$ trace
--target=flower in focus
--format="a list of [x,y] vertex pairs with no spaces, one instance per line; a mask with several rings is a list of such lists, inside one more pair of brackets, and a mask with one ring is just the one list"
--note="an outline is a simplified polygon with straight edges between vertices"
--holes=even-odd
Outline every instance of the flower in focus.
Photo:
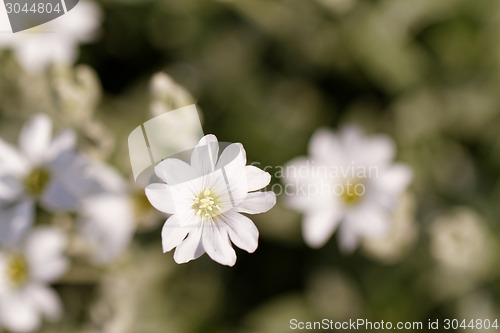
[[68,259],[62,255],[66,245],[66,240],[63,234],[52,228],[44,227],[32,230],[25,239],[22,246],[0,251],[0,327],[5,328],[13,332],[28,332],[36,330],[41,324],[42,317],[52,321],[57,320],[62,314],[61,304],[57,294],[47,285],[59,279],[68,268]]
[[292,161],[285,167],[284,180],[286,185],[289,205],[303,213],[303,233],[306,243],[312,247],[319,247],[324,245],[339,226],[339,246],[346,252],[351,252],[357,247],[361,238],[379,237],[387,233],[390,228],[391,214],[412,177],[412,171],[404,164],[391,164],[395,151],[393,140],[385,136],[366,137],[357,127],[348,126],[341,129],[338,135],[327,129],[318,130],[313,136],[309,145],[310,157],[298,158]]
[[219,144],[215,135],[207,135],[201,139],[191,154],[190,164],[174,158],[165,159],[155,167],[155,174],[165,183],[153,183],[146,187],[146,195],[153,206],[164,213],[172,214],[165,223],[162,230],[162,242],[164,253],[176,248],[174,258],[177,263],[184,263],[197,258],[206,253],[215,261],[224,265],[233,266],[236,261],[236,254],[230,243],[250,253],[257,249],[259,232],[251,219],[239,213],[256,214],[266,212],[276,204],[276,197],[274,193],[257,191],[269,184],[271,178],[269,174],[253,166],[246,166],[246,152],[240,143],[228,145],[219,156]]
[[76,59],[78,55],[78,48],[79,44],[89,42],[94,39],[99,26],[101,13],[97,5],[90,1],[81,1],[71,10],[62,16],[44,24],[25,31],[13,34],[0,34],[0,47],[9,48],[13,49],[16,56],[19,61],[25,69],[31,72],[35,72],[54,62],[73,63]]
[[80,198],[92,183],[84,174],[87,163],[82,157],[74,152],[76,141],[74,132],[67,130],[60,133],[55,138],[51,139],[52,123],[46,115],[36,115],[23,127],[19,137],[19,151],[0,139],[0,203],[2,228],[9,230],[0,239],[14,242],[26,227],[32,224],[35,204],[36,201],[45,209],[53,212],[75,210],[78,206]]

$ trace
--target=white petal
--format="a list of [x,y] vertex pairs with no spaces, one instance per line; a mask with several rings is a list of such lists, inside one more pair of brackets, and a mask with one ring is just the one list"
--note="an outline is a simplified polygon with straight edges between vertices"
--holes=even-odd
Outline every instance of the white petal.
[[9,245],[16,244],[28,230],[34,221],[34,209],[35,209],[33,201],[28,199],[22,201],[19,203],[7,208],[3,208],[0,217],[0,244],[5,245]]
[[284,168],[283,178],[283,182],[286,184],[309,183],[312,183],[316,181],[314,174],[311,172],[312,168],[312,160],[305,157],[297,157],[287,163]]
[[[332,182],[332,176],[329,171],[328,166],[317,161],[302,157],[294,159],[285,165],[283,182],[288,185],[298,188],[302,187],[308,188],[320,186]],[[304,195],[310,195],[309,190],[308,189]]]
[[226,147],[222,153],[217,163],[216,168],[221,168],[229,164],[233,164],[239,166],[246,166],[246,151],[241,143],[234,143]]
[[39,328],[41,323],[40,316],[33,301],[29,296],[29,295],[23,292],[19,292],[19,293],[7,295],[0,299],[0,321],[3,327],[11,331],[24,333],[25,332],[31,332]]
[[361,130],[357,126],[347,125],[340,130],[340,139],[343,150],[347,156],[345,162],[349,165],[354,162],[359,165],[375,166],[388,164],[393,159],[395,152],[395,146],[393,141],[390,137],[383,135],[369,136],[371,137],[365,136]]
[[395,151],[396,151],[394,141],[389,137],[385,135],[378,135],[367,138],[359,152],[360,156],[359,159],[368,165],[385,165],[391,162],[394,157]]
[[202,228],[200,225],[198,228],[194,229],[190,232],[185,240],[178,245],[175,251],[174,256],[174,260],[179,264],[186,263],[192,260],[196,259],[205,253],[201,240],[202,236]]
[[55,211],[76,210],[78,205],[79,200],[98,191],[102,191],[102,187],[97,184],[100,179],[93,179],[90,172],[91,166],[90,161],[81,155],[71,151],[64,151],[51,161],[48,167],[51,174],[51,180],[47,188],[42,195],[41,202],[45,209]]
[[331,236],[337,227],[343,215],[342,211],[339,209],[332,209],[328,208],[313,212],[309,212],[304,215],[302,227],[305,242],[311,247],[318,248],[325,244]]
[[[12,287],[8,277],[6,273],[8,269],[10,262],[10,257],[7,251],[1,251],[0,254],[0,273],[1,271],[0,278],[0,294],[3,294],[2,295],[12,289]],[[1,323],[1,319],[0,317],[0,321]],[[0,316],[1,318],[1,313]]]
[[45,286],[41,285],[32,285],[27,288],[26,292],[28,293],[31,298],[33,303],[40,313],[44,315],[49,321],[54,321],[60,318],[62,314],[62,307],[61,302],[57,294],[51,289]]
[[348,221],[344,221],[340,226],[339,230],[338,235],[339,246],[341,251],[347,254],[352,253],[358,246],[360,240],[353,227],[349,227]]
[[347,212],[339,231],[339,245],[342,251],[349,253],[355,250],[360,241],[360,237],[380,237],[386,234],[389,230],[390,222],[388,216],[381,207],[369,203]]
[[305,158],[296,158],[285,166],[284,179],[284,192],[286,196],[286,204],[292,208],[304,212],[313,212],[335,204],[338,198],[335,194],[335,181],[328,174],[328,169],[325,165],[314,163],[316,162]]
[[217,138],[213,135],[210,134],[203,137],[196,146],[193,151],[191,157],[191,166],[196,169],[199,175],[207,174],[214,171],[217,160],[219,149],[219,144]]
[[343,156],[342,148],[339,140],[332,130],[324,128],[316,131],[313,135],[309,143],[308,148],[308,152],[314,159],[328,162],[331,164],[339,164]]
[[44,162],[44,156],[46,153],[50,143],[52,128],[52,124],[50,118],[47,116],[42,114],[38,114],[28,121],[28,123],[24,125],[19,138],[19,145],[21,149],[31,162],[36,164]]
[[155,183],[147,186],[145,190],[145,193],[150,203],[158,210],[165,213],[170,214],[174,214],[176,210],[176,206],[171,194],[170,186],[166,184]]
[[85,171],[85,175],[91,180],[95,181],[96,187],[92,186],[92,189],[88,192],[92,192],[98,193],[102,191],[116,193],[116,194],[123,193],[127,192],[128,186],[129,185],[123,177],[116,169],[105,163],[101,162],[88,161],[87,166],[82,165]]
[[115,194],[102,194],[86,198],[83,202],[80,210],[81,216],[79,223],[79,231],[88,241],[93,247],[93,260],[95,264],[100,265],[107,264],[123,252],[130,243],[134,232],[134,221],[130,198],[124,194]]
[[412,180],[413,174],[412,170],[408,166],[401,164],[394,164],[381,172],[381,174],[377,177],[372,179],[374,186],[374,195],[381,204],[388,208],[392,208],[397,204],[399,196],[404,192]]
[[74,149],[76,145],[76,136],[74,131],[68,129],[61,132],[54,138],[50,144],[46,153],[49,159],[54,159],[59,155],[64,152],[69,151]]
[[69,261],[63,254],[66,247],[66,239],[64,234],[53,228],[49,227],[40,227],[33,230],[28,237],[26,241],[25,252],[26,258],[30,266],[30,273],[33,279],[37,281],[49,282],[53,282],[59,278],[67,269],[69,265]]
[[15,172],[19,173],[26,172],[28,164],[24,157],[9,144],[0,139],[0,171],[7,170],[11,172]]
[[259,190],[265,187],[269,184],[271,180],[271,176],[269,173],[262,170],[252,165],[249,165],[245,167],[246,174],[248,190],[249,192]]
[[265,192],[256,192],[248,193],[247,197],[239,204],[237,208],[236,208],[238,212],[252,214],[258,214],[266,212],[272,208],[276,203],[276,197],[275,193],[271,191]]
[[361,130],[358,126],[350,124],[342,126],[339,132],[339,139],[344,150],[351,150],[357,148],[363,140],[364,136]]
[[159,163],[155,168],[155,172],[158,177],[166,183],[170,185],[175,185],[194,179],[198,177],[196,170],[186,163],[178,159],[173,158],[169,158]]
[[47,188],[43,193],[40,202],[44,208],[52,212],[74,210],[78,207],[78,198],[77,194],[72,191],[62,179],[56,179],[51,180]]
[[223,226],[216,223],[207,222],[204,226],[202,236],[202,241],[203,247],[211,259],[223,265],[232,266],[236,263],[236,254],[234,250],[231,245],[227,231]]
[[357,208],[350,211],[346,214],[345,221],[348,227],[354,231],[357,235],[361,235],[367,237],[380,237],[386,235],[390,227],[390,216],[382,207],[377,205],[374,203],[366,203]]
[[248,192],[245,162],[246,164],[246,154],[241,144],[230,144],[224,151],[217,165],[217,170],[222,172],[226,187],[225,191],[231,199],[233,207],[238,206],[245,198]]
[[236,246],[252,254],[258,247],[258,242],[259,232],[257,228],[253,222],[249,218],[238,213],[233,212],[229,212],[216,222],[218,223],[223,223],[226,227],[226,229],[231,240]]
[[7,205],[16,200],[21,196],[22,196],[24,191],[23,184],[21,184],[20,179],[11,174],[0,174],[0,206],[4,201]]
[[181,226],[178,220],[176,215],[172,215],[172,216],[168,218],[163,227],[161,231],[163,252],[165,253],[171,250],[176,247],[185,239],[187,235],[192,229],[190,228]]
[[[103,13],[102,12],[100,7],[97,3],[90,1],[82,1],[78,3],[79,4],[66,14],[56,20],[50,22],[54,30],[61,34],[60,39],[72,41],[87,42],[91,42],[96,36],[98,32]],[[77,49],[74,47],[68,47],[70,49]],[[69,60],[73,58],[68,58]]]

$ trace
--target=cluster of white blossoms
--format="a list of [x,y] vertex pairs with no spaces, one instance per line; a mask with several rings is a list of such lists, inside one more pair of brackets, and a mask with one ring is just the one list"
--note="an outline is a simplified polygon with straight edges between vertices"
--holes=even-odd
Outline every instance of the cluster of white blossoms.
[[98,33],[101,19],[101,11],[97,4],[91,1],[81,1],[75,7],[64,15],[46,23],[28,30],[12,34],[0,33],[0,48],[7,48],[12,49],[16,57],[21,64],[23,68],[29,72],[37,72],[44,69],[48,64],[57,63],[72,64],[76,59],[78,55],[78,46],[82,43],[87,43],[93,40]]
[[63,255],[66,242],[65,235],[53,228],[43,227],[38,227],[29,232],[22,242],[0,252],[0,326],[14,332],[31,332],[40,326],[42,317],[52,321],[61,317],[62,309],[61,303],[55,291],[47,285],[56,281],[67,270],[69,263],[68,259]]
[[206,252],[214,261],[224,265],[233,266],[236,261],[236,254],[230,243],[250,253],[257,249],[259,232],[253,221],[240,213],[255,214],[266,212],[276,204],[275,193],[258,191],[269,184],[272,176],[256,167],[246,165],[246,153],[242,145],[238,143],[231,144],[225,148],[219,156],[219,143],[215,135],[206,135],[199,142],[191,154],[190,163],[174,158],[165,159],[155,167],[156,176],[164,183],[153,183],[146,187],[146,195],[153,206],[160,211],[171,215],[166,221],[162,230],[163,251],[167,252],[175,248],[174,260],[178,263],[185,263],[201,256]]
[[[40,114],[33,117],[21,130],[18,150],[0,138],[0,326],[14,332],[29,332],[39,327],[42,317],[52,320],[57,319],[62,311],[58,296],[48,287],[65,273],[70,264],[67,254],[68,232],[74,230],[89,243],[91,263],[104,264],[116,257],[130,239],[133,232],[132,214],[123,189],[124,180],[110,167],[90,160],[76,151],[76,134],[70,130],[64,130],[52,139],[52,122],[47,116]],[[44,219],[44,227],[38,226],[39,218],[37,214],[40,210],[49,215],[65,213],[75,216],[76,225],[68,230],[59,229]]]
[[327,129],[320,129],[313,136],[309,145],[309,157],[300,157],[290,162],[285,169],[284,181],[288,189],[287,203],[293,208],[303,213],[303,233],[306,243],[312,247],[322,247],[338,228],[339,247],[346,252],[351,252],[356,248],[362,238],[379,237],[390,231],[391,215],[412,178],[411,168],[402,164],[393,164],[395,149],[393,141],[388,137],[382,135],[367,137],[355,126],[345,126],[337,134]]

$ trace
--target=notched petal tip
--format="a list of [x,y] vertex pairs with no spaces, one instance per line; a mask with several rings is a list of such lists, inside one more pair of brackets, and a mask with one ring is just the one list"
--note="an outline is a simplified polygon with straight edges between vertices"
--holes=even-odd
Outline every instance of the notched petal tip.
[[219,261],[219,264],[230,267],[234,267],[234,266],[236,263],[236,257],[234,261],[235,262],[229,263],[220,263]]
[[251,165],[247,165],[245,168],[245,174],[246,172],[248,191],[250,192],[259,190],[265,187],[270,183],[272,178],[270,173],[263,170],[255,166]]

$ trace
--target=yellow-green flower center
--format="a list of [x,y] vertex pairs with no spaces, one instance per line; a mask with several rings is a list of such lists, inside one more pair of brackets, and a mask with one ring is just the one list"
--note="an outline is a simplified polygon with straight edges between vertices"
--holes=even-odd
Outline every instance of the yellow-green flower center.
[[360,179],[348,179],[344,184],[342,190],[341,198],[344,204],[350,206],[358,204],[363,198],[366,190],[363,181]]
[[196,196],[193,200],[192,210],[193,208],[196,215],[201,217],[208,218],[212,218],[220,214],[221,210],[217,197],[214,192],[208,189],[205,189]]
[[24,180],[24,185],[26,192],[30,195],[34,197],[39,197],[43,192],[51,179],[51,175],[49,171],[43,167],[39,167],[32,170],[27,176]]
[[28,277],[28,266],[26,260],[22,256],[18,255],[13,255],[8,258],[7,263],[7,274],[8,280],[13,287],[19,287],[25,283]]

